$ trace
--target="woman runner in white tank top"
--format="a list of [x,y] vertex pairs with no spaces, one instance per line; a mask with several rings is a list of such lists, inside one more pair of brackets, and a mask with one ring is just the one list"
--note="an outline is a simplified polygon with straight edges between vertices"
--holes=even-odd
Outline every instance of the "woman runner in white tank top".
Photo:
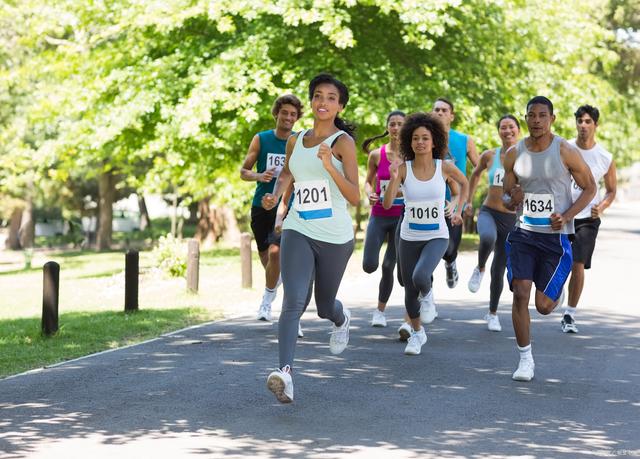
[[[448,141],[446,131],[437,116],[425,113],[417,113],[407,117],[400,133],[400,150],[406,162],[402,164],[395,163],[390,166],[391,179],[382,205],[388,209],[393,203],[393,199],[401,184],[405,202],[405,212],[402,224],[398,252],[398,258],[405,289],[405,306],[412,325],[412,331],[405,349],[405,354],[418,355],[427,340],[426,332],[421,324],[420,311],[422,305],[426,306],[431,290],[431,275],[447,249],[449,233],[444,216],[445,208],[445,180],[451,179],[460,185],[460,201],[466,202],[468,194],[468,180],[454,164],[443,161],[447,148]],[[450,218],[454,225],[462,225],[462,205],[458,207]]]

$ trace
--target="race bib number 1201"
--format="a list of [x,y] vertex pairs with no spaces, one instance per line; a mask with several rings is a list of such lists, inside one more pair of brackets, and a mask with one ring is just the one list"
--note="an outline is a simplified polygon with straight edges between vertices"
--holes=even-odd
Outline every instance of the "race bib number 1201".
[[295,189],[294,194],[294,208],[302,219],[309,220],[328,218],[332,217],[332,202],[328,180],[317,180],[315,181],[294,182]]

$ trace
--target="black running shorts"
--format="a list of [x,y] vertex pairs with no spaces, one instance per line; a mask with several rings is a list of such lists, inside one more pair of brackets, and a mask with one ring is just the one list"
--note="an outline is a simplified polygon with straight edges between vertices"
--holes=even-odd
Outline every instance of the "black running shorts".
[[575,233],[575,237],[572,243],[573,261],[575,262],[584,264],[585,269],[590,269],[592,256],[595,248],[596,239],[601,221],[599,218],[586,218],[582,219],[574,219]]
[[274,233],[274,228],[277,210],[277,206],[268,211],[261,207],[253,206],[251,209],[251,226],[258,249],[259,252],[265,252],[271,244],[280,245],[280,235]]

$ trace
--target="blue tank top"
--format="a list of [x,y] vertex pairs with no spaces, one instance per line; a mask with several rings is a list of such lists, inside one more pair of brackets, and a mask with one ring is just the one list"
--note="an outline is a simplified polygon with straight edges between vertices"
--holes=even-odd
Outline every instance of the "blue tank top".
[[252,206],[257,207],[261,207],[261,201],[263,196],[267,193],[272,193],[277,179],[277,176],[284,165],[286,154],[286,149],[287,139],[281,139],[275,136],[275,130],[262,131],[257,134],[260,141],[260,149],[257,161],[256,168],[257,172],[261,173],[270,168],[276,167],[276,175],[269,183],[257,182],[254,197],[252,202]]
[[[455,163],[456,167],[466,176],[467,150],[467,135],[454,130],[450,128],[448,145],[451,158]],[[451,195],[448,185],[446,191],[446,200],[451,200]]]

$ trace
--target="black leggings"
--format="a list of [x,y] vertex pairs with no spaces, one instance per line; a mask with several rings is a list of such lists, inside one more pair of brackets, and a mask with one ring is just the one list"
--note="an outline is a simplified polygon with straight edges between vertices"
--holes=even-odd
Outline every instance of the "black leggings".
[[387,245],[382,264],[382,275],[379,286],[379,292],[378,301],[386,304],[392,292],[394,282],[393,273],[396,262],[396,231],[399,221],[399,217],[391,217],[371,216],[367,227],[365,239],[363,259],[363,270],[368,273],[372,273],[377,270],[379,263],[379,255],[383,242],[387,239]]

